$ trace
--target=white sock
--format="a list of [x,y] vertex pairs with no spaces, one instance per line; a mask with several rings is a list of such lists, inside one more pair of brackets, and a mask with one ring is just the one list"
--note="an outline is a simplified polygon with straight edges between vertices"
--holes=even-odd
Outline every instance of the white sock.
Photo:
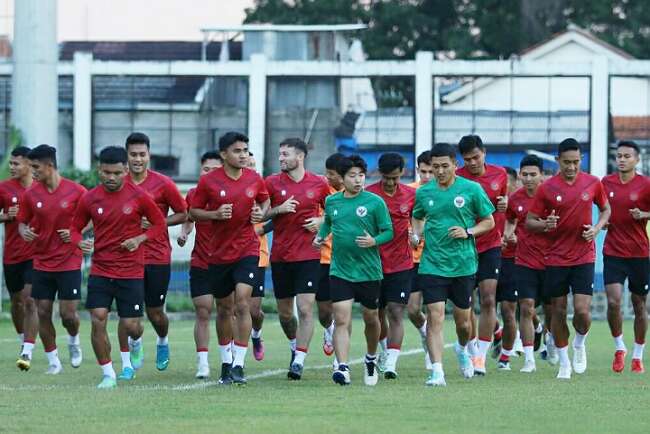
[[168,338],[167,336],[163,337],[158,336],[157,339],[157,345],[168,345]]
[[127,368],[132,368],[132,365],[130,359],[130,352],[128,351],[126,352],[120,352],[121,359],[122,363],[122,367],[123,369],[129,367]]
[[457,341],[456,340],[455,347],[455,352],[459,354],[467,351],[467,349],[468,345],[463,346]]
[[642,360],[643,359],[643,355],[645,344],[639,344],[635,342],[634,344],[633,353],[633,358],[636,359]]
[[570,364],[568,352],[568,346],[563,346],[565,347],[559,347],[557,348],[559,356],[559,362],[561,366],[570,366]]
[[32,358],[32,354],[35,344],[30,342],[25,342],[24,341],[21,355],[27,355],[30,359]]
[[621,335],[614,337],[614,339],[616,351],[627,351],[624,341],[623,336],[623,334],[622,333]]
[[73,336],[72,335],[68,335],[68,344],[71,345],[80,345],[80,338],[78,333],[77,335]]
[[546,345],[549,346],[555,346],[555,343],[554,338],[550,331],[548,331],[546,337]]
[[197,354],[198,364],[202,366],[205,366],[209,364],[208,359],[208,351],[198,351]]
[[116,374],[113,368],[113,366],[112,361],[110,361],[104,365],[100,365],[104,376],[108,376],[114,379],[116,378]]
[[18,339],[18,340],[21,344],[24,343],[24,333],[20,333],[17,335]]
[[296,339],[294,338],[289,340],[289,344],[291,351],[296,351]]
[[427,322],[425,321],[423,325],[423,326],[418,329],[421,337],[426,338],[427,330]]
[[534,347],[532,346],[524,346],[523,348],[526,362],[527,361],[533,361],[534,363]]
[[233,354],[231,346],[230,342],[224,345],[219,345],[222,364],[224,363],[228,364],[232,364],[233,360]]
[[234,355],[233,366],[238,366],[243,367],[244,365],[245,358],[247,351],[248,346],[241,346],[235,343],[234,348]]
[[61,363],[58,357],[58,350],[55,348],[54,350],[45,353],[47,357],[48,363],[50,366],[57,365],[61,365]]
[[333,321],[328,328],[327,326],[327,328],[326,331],[330,337],[333,336],[335,326]]
[[478,352],[480,357],[485,358],[489,349],[491,343],[492,342],[480,339],[478,341]]
[[539,322],[538,325],[535,330],[535,333],[539,333],[538,334],[543,332],[543,326],[541,322]]
[[306,359],[307,352],[302,350],[296,350],[295,354],[294,363],[301,365],[301,366],[304,365],[305,357]]
[[442,364],[441,362],[436,362],[432,364],[432,370],[435,372],[440,373],[444,375]]
[[388,348],[387,352],[388,352],[386,363],[386,370],[394,372],[396,371],[396,366],[398,358],[401,352],[399,348]]
[[512,356],[513,352],[513,350],[512,349],[508,350],[502,347],[501,349],[501,353],[500,354],[508,357]]
[[579,348],[584,346],[586,338],[588,334],[587,332],[583,335],[577,332],[573,342],[573,347],[575,348]]
[[365,359],[366,362],[370,362],[378,360],[376,354],[366,354]]
[[262,332],[262,330],[256,330],[253,328],[251,332],[251,336],[253,339],[257,339],[261,338]]
[[470,357],[474,357],[478,356],[478,349],[477,340],[476,338],[469,340],[467,347]]
[[130,336],[129,335],[128,340],[129,345],[136,345],[141,343],[142,341],[142,337],[140,337],[136,339],[134,339]]
[[381,348],[383,352],[387,351],[388,342],[387,344],[387,338],[383,338],[385,339],[381,339],[379,342]]

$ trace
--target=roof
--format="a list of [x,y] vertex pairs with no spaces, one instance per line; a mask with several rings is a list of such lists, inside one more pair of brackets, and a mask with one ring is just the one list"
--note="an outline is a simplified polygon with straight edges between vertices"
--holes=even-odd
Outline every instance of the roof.
[[[201,60],[203,42],[197,41],[65,41],[59,45],[59,58],[63,61],[72,61],[76,51],[91,52],[95,60],[116,61],[170,61]],[[242,60],[242,41],[229,41],[229,54],[231,60]],[[222,43],[218,41],[208,42],[207,51],[207,60],[218,60]]]
[[364,24],[348,24],[326,25],[285,25],[263,24],[246,24],[242,25],[236,26],[214,27],[206,28],[201,29],[201,32],[242,32],[263,31],[286,32],[330,32],[353,31],[367,29],[368,26]]
[[635,140],[650,139],[650,116],[613,116],[612,120],[614,135],[618,140]]

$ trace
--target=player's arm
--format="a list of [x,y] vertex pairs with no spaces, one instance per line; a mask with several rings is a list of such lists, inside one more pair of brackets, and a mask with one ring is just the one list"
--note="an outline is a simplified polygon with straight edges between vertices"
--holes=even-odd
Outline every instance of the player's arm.
[[388,209],[384,201],[382,200],[379,206],[375,208],[375,214],[377,223],[376,227],[377,231],[377,235],[373,237],[366,231],[364,231],[364,235],[356,237],[355,242],[359,247],[366,248],[377,246],[390,242],[393,238],[394,235],[392,223]]
[[266,220],[264,216],[268,213],[270,206],[270,200],[267,195],[267,198],[262,202],[258,204],[257,201],[254,205],[251,214],[251,223],[256,224],[260,223]]
[[166,217],[166,222],[168,227],[178,225],[186,222],[188,217],[187,208],[187,204],[174,183],[170,182],[166,184],[165,193],[167,201],[174,213]]
[[462,228],[459,226],[453,226],[449,228],[448,233],[450,238],[461,239],[465,239],[471,236],[478,237],[492,230],[495,226],[495,222],[492,213],[488,215],[480,218],[478,222],[473,227],[467,228]]
[[29,226],[29,222],[33,219],[33,211],[31,203],[26,196],[23,202],[23,206],[21,206],[15,219],[19,222],[18,230],[19,234],[25,241],[30,242],[34,241],[39,235],[33,231],[33,228]]
[[583,225],[584,230],[582,233],[582,237],[587,241],[593,241],[597,235],[607,224],[611,215],[611,207],[608,201],[606,199],[602,205],[603,206],[599,206],[599,215],[597,223],[594,225]]
[[222,204],[217,210],[207,210],[210,194],[209,189],[204,178],[200,179],[196,190],[190,204],[190,209],[189,213],[191,218],[195,221],[206,220],[224,220],[229,219],[232,215],[232,204]]
[[327,211],[327,206],[325,209],[323,223],[320,227],[317,235],[314,240],[313,245],[315,248],[319,249],[331,231],[331,219]]
[[167,223],[165,218],[153,200],[147,195],[141,195],[140,200],[141,212],[150,224],[150,225],[145,231],[145,232],[122,242],[121,247],[132,252],[138,249],[140,245],[148,240],[159,236],[167,230]]
[[531,207],[527,215],[525,226],[528,231],[536,233],[552,231],[556,229],[560,218],[554,208],[544,219],[543,214],[547,213],[546,209],[547,209],[543,190],[545,185],[543,183],[537,190]]
[[181,231],[177,239],[177,244],[181,247],[182,247],[186,244],[188,236],[193,231],[194,227],[194,223],[193,221],[188,219],[188,220],[183,223],[181,227]]
[[87,254],[91,253],[93,245],[93,240],[83,240],[83,235],[91,224],[91,216],[89,210],[83,197],[82,197],[75,210],[75,214],[71,223],[70,232],[71,243],[78,246],[80,250]]
[[1,197],[0,198],[0,209],[4,211],[0,216],[0,223],[5,223],[9,221],[13,220],[14,217],[11,217],[8,209],[4,209],[6,208]]
[[272,220],[269,220],[262,225],[255,228],[255,231],[258,236],[262,236],[267,234],[273,231],[274,229],[274,225]]

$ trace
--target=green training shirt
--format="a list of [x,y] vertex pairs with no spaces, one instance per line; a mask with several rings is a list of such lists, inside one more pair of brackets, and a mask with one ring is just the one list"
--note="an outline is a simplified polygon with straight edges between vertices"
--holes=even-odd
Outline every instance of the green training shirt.
[[482,219],[491,215],[495,209],[480,184],[457,176],[453,184],[446,189],[441,189],[434,179],[417,190],[413,217],[419,220],[425,220],[424,235],[425,243],[418,274],[427,274],[445,277],[457,277],[473,275],[477,272],[478,258],[474,238],[460,239],[453,239],[448,236],[449,227],[458,226],[466,229],[475,226],[476,219]]
[[[330,275],[352,282],[376,281],[383,279],[382,266],[378,246],[391,240],[393,236],[393,231],[389,212],[385,203],[379,196],[364,190],[354,197],[347,199],[342,191],[327,197],[325,207],[324,222],[319,231],[319,237],[324,239],[331,231],[332,235],[332,253],[330,271]],[[376,241],[376,246],[369,248],[358,247],[355,241],[357,236],[363,236],[366,230]]]

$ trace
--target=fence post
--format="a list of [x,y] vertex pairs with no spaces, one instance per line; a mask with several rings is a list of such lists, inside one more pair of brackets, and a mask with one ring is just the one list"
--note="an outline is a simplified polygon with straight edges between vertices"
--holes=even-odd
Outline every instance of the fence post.
[[593,60],[592,66],[591,85],[591,108],[590,131],[590,173],[601,178],[607,174],[608,152],[608,124],[609,102],[609,84],[608,59],[604,56],[599,56]]
[[265,144],[266,122],[266,101],[267,87],[266,64],[266,57],[262,54],[253,54],[250,61],[251,65],[249,79],[248,123],[249,149],[254,155],[258,166],[258,170],[263,173],[265,165]]
[[417,52],[415,64],[416,69],[415,74],[415,156],[427,150],[431,149],[433,137],[433,52]]
[[92,115],[93,111],[92,102],[92,69],[93,57],[92,53],[76,52],[74,55],[74,70],[73,115],[74,119],[73,126],[73,161],[75,168],[83,170],[90,170],[92,161]]

